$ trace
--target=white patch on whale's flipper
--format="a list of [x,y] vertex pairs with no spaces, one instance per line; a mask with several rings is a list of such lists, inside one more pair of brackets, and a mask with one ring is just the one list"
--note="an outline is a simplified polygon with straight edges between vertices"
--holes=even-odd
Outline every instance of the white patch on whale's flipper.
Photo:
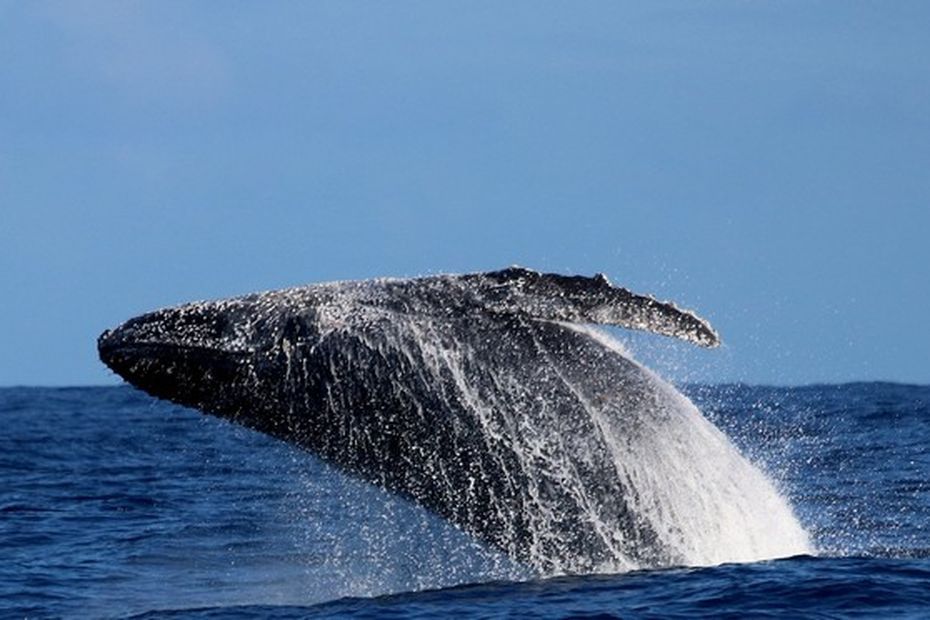
[[708,322],[691,311],[681,309],[671,302],[660,301],[651,296],[635,294],[625,288],[613,286],[603,273],[590,277],[542,273],[518,267],[512,267],[505,270],[460,276],[474,286],[489,310],[528,315],[535,318],[565,322],[602,324],[647,331],[682,339],[700,346],[713,347],[720,345],[719,336]]

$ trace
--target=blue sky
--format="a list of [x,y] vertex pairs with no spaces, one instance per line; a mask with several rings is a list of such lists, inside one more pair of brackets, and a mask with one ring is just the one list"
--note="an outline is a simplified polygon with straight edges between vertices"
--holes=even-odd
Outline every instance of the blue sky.
[[606,272],[614,282],[695,308],[716,326],[727,344],[720,350],[697,352],[653,336],[628,339],[639,356],[676,380],[800,383],[869,379],[930,383],[930,248],[930,2],[881,2],[251,2],[0,2],[0,384],[110,384],[116,380],[96,359],[96,334],[134,315],[164,305],[317,281],[494,269],[513,264],[571,273]]

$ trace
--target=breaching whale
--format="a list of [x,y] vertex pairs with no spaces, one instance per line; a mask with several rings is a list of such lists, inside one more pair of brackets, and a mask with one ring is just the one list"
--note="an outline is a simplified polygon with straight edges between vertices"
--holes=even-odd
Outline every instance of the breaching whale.
[[750,560],[809,552],[806,535],[767,478],[739,454],[729,441],[671,386],[634,360],[615,342],[586,324],[607,324],[660,333],[712,348],[720,342],[713,328],[696,314],[610,284],[605,277],[562,276],[515,267],[487,273],[327,283],[167,308],[134,318],[98,337],[100,359],[130,383],[155,396],[213,414],[304,447],[350,474],[411,499],[543,574]]

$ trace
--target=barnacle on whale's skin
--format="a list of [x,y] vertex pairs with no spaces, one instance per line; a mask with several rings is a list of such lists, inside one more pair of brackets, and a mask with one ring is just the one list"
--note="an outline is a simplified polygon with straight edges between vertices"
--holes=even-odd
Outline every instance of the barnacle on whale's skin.
[[98,343],[101,359],[129,382],[154,395],[228,419],[307,448],[348,473],[415,501],[543,574],[752,560],[810,552],[807,536],[778,492],[683,395],[634,360],[614,341],[584,324],[601,323],[654,332],[713,347],[720,339],[706,321],[676,306],[611,285],[605,277],[562,276],[513,267],[496,272],[318,284],[154,311],[101,335]]

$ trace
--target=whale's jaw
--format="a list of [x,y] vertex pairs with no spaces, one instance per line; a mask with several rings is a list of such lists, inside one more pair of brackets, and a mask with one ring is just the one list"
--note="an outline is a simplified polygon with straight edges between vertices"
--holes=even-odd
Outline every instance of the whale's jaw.
[[215,412],[218,407],[217,394],[237,394],[250,379],[252,365],[252,351],[223,346],[223,340],[215,335],[210,339],[188,335],[181,337],[177,326],[185,320],[190,327],[190,313],[187,308],[163,310],[136,318],[114,329],[105,331],[99,336],[97,344],[99,357],[104,364],[129,383],[157,397],[183,405]]

